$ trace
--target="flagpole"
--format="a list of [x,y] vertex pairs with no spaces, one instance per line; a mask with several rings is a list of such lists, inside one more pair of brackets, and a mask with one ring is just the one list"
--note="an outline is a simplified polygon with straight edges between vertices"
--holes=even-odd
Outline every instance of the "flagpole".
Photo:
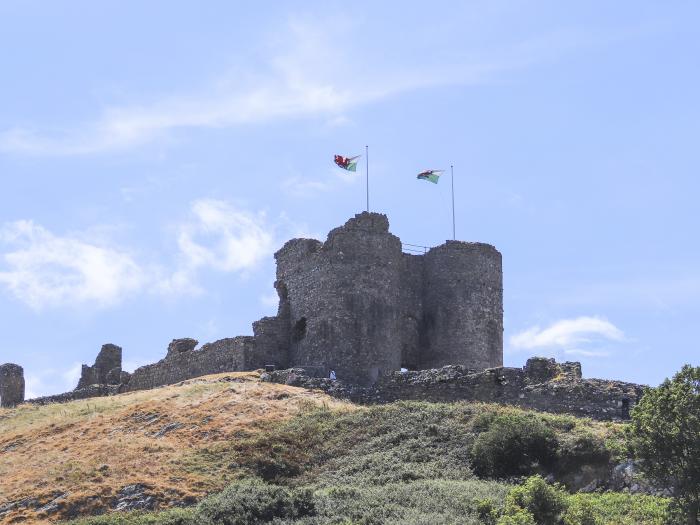
[[455,212],[454,191],[454,178],[453,165],[450,166],[451,170],[451,176],[452,198],[452,216],[453,222],[453,240],[456,240],[455,217]]
[[366,204],[367,212],[369,212],[369,171],[368,150],[368,145],[366,145],[366,199]]

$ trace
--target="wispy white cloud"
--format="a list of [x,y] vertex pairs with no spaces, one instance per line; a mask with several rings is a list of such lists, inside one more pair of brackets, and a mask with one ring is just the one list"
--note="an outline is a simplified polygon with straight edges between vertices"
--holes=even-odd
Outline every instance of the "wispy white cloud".
[[526,350],[534,350],[548,354],[560,352],[571,355],[594,356],[608,355],[608,351],[600,348],[601,344],[607,342],[625,342],[624,332],[607,320],[597,317],[584,316],[576,318],[560,320],[545,328],[535,326],[518,333],[509,338],[510,349],[515,351]]
[[168,296],[195,295],[205,293],[199,283],[199,274],[203,271],[238,273],[250,271],[272,254],[277,244],[276,229],[263,212],[252,212],[222,200],[200,199],[192,202],[189,215],[178,224],[174,232],[176,255],[162,256],[163,262],[140,260],[126,250],[95,234],[110,232],[110,228],[92,228],[89,233],[56,234],[32,221],[22,220],[0,225],[0,287],[34,310],[59,307],[110,307],[140,293],[160,294]]
[[610,354],[610,352],[601,350],[595,350],[573,349],[564,350],[564,354],[573,356],[592,357],[608,357]]
[[14,296],[36,310],[53,306],[90,303],[100,306],[107,306],[118,302],[124,297],[138,290],[144,285],[145,277],[143,270],[130,254],[122,250],[72,235],[60,236],[31,221],[17,221],[0,226],[0,261],[0,283]]
[[179,249],[189,268],[207,267],[226,272],[240,271],[252,268],[274,251],[275,244],[272,230],[267,225],[266,215],[262,212],[254,213],[238,208],[225,201],[213,199],[202,199],[193,202],[191,206],[191,220],[180,225],[177,240]]
[[[130,105],[106,107],[94,121],[48,132],[18,126],[0,133],[0,151],[34,155],[82,155],[127,149],[167,137],[175,130],[190,128],[221,128],[294,118],[321,117],[331,126],[343,125],[348,120],[346,114],[351,109],[409,91],[447,85],[472,85],[489,81],[505,71],[523,68],[586,43],[581,35],[551,35],[516,44],[491,56],[445,63],[406,64],[368,63],[367,58],[348,48],[352,40],[339,33],[352,31],[345,19],[341,24],[316,20],[292,19],[284,28],[273,32],[276,36],[267,58],[255,59],[255,67],[249,66],[225,73],[196,92],[160,95],[147,102]],[[362,69],[362,80],[353,79],[347,72]]]

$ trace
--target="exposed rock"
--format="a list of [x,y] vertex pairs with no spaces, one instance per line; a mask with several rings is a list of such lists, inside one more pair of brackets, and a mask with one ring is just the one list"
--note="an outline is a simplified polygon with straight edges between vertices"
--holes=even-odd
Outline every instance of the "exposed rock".
[[638,493],[669,497],[672,495],[672,490],[668,487],[661,487],[655,486],[651,483],[641,474],[639,461],[627,460],[615,466],[612,470],[609,482],[609,488],[616,491],[624,491],[632,493]]
[[153,496],[146,494],[148,488],[142,484],[132,484],[122,488],[117,495],[113,504],[113,510],[122,512],[138,510],[152,510],[156,508],[158,503],[157,499]]
[[166,425],[159,430],[154,436],[154,437],[158,438],[162,437],[171,432],[183,427],[184,425],[178,422],[174,422]]
[[63,503],[68,494],[66,493],[59,493],[55,497],[46,503],[37,510],[38,513],[48,514],[52,514],[56,513],[60,511]]

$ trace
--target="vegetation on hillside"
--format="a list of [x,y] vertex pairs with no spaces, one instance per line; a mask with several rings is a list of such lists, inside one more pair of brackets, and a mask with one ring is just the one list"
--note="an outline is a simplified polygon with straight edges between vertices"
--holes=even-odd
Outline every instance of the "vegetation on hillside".
[[[323,394],[285,386],[261,383],[257,373],[230,373],[194,379],[177,385],[113,396],[42,406],[25,404],[13,409],[0,409],[0,523],[37,520],[103,512],[112,507],[122,487],[137,484],[145,485],[148,495],[164,506],[194,504],[209,494],[222,490],[232,481],[240,477],[235,470],[228,469],[224,472],[202,469],[195,472],[186,468],[187,458],[205,449],[250,436],[313,406],[324,406],[337,410],[353,410],[354,406],[333,399]],[[51,514],[36,511],[48,503],[57,509]],[[5,513],[2,507],[13,502],[21,503]]]
[[[309,525],[334,524],[464,524],[561,523],[567,525],[662,525],[668,517],[667,499],[625,494],[571,494],[562,487],[549,485],[540,475],[552,476],[570,485],[576,476],[592,475],[608,468],[610,458],[621,449],[623,436],[619,425],[532,412],[489,404],[401,402],[349,411],[312,407],[290,419],[272,424],[263,432],[198,450],[185,459],[183,467],[194,475],[204,470],[220,474],[233,470],[241,477],[220,493],[211,496],[193,508],[124,516],[111,514],[78,522],[82,525],[133,524],[228,525],[266,523]],[[518,485],[523,476],[532,476],[522,485]]]
[[[578,488],[609,475],[610,466],[628,455],[626,426],[489,404],[405,402],[363,408],[334,400],[321,393],[259,382],[255,374],[223,374],[151,391],[43,407],[25,406],[0,413],[0,476],[3,480],[0,510],[4,501],[42,501],[61,493],[52,512],[20,507],[0,517],[0,523],[18,522],[39,523],[89,514],[102,515],[71,522],[75,525],[226,525],[267,523],[304,525],[445,524],[661,525],[672,522],[670,499],[621,493],[575,493]],[[159,512],[112,512],[121,489],[130,484],[139,484]],[[642,451],[641,433],[632,444]]]

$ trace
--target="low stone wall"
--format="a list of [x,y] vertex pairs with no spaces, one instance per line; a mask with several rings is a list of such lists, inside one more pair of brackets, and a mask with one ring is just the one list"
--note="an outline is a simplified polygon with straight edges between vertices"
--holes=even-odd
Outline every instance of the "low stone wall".
[[96,397],[101,397],[118,394],[120,390],[120,385],[101,385],[95,384],[82,388],[76,389],[72,391],[60,394],[36,398],[27,400],[26,403],[38,405],[44,405],[54,403],[63,403],[82,399],[86,399]]
[[566,363],[558,364],[552,359],[532,358],[524,368],[493,368],[482,371],[474,371],[462,366],[448,366],[436,369],[402,373],[397,371],[384,376],[372,387],[361,387],[338,380],[309,377],[303,369],[294,369],[263,373],[262,380],[322,390],[331,395],[360,403],[385,403],[400,400],[421,400],[439,402],[472,401],[494,402],[554,413],[565,413],[601,420],[624,420],[629,418],[629,411],[642,395],[644,387],[636,384],[595,379],[582,379],[580,363]]

